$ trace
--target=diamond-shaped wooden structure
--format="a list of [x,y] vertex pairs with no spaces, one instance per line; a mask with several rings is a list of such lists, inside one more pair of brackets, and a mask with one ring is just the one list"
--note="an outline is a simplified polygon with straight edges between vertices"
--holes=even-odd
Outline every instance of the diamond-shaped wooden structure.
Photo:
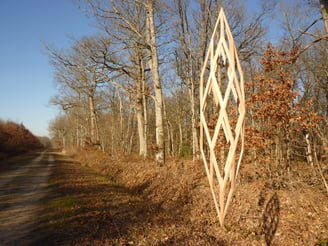
[[243,75],[232,35],[226,18],[223,9],[221,9],[215,26],[206,57],[201,73],[200,86],[200,148],[216,210],[218,214],[221,226],[223,226],[225,217],[234,192],[236,180],[244,149],[244,133],[245,101]]

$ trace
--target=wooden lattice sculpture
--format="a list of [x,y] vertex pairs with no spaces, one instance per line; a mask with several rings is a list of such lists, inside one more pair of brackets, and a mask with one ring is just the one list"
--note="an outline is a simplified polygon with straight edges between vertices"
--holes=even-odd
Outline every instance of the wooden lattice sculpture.
[[221,226],[223,226],[225,217],[235,188],[236,179],[243,154],[244,136],[245,103],[244,88],[244,83],[242,71],[230,29],[226,18],[223,9],[221,9],[212,37],[201,74],[200,87],[200,145],[201,153],[205,168],[209,181],[210,187]]

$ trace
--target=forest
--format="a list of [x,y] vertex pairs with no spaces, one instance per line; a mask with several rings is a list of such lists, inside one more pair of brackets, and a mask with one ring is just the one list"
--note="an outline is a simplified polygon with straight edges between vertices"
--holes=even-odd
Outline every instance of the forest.
[[[125,156],[134,155],[154,159],[160,165],[164,165],[167,158],[199,158],[199,76],[219,10],[223,6],[232,32],[244,75],[246,99],[246,111],[245,155],[243,163],[260,163],[270,169],[292,168],[293,162],[306,161],[312,165],[314,161],[321,162],[327,160],[328,133],[328,76],[326,72],[328,63],[327,42],[327,1],[260,1],[257,9],[250,9],[244,1],[232,0],[217,1],[211,0],[130,1],[111,1],[81,0],[75,3],[95,24],[99,31],[97,35],[73,39],[71,48],[65,49],[46,44],[47,53],[53,67],[58,93],[50,102],[59,106],[61,113],[50,124],[49,128],[53,141],[64,150],[99,150],[111,156]],[[209,122],[217,116],[209,115]]]
[[[95,180],[82,182],[84,175],[75,175],[77,182],[70,182],[65,189],[89,192],[96,198],[85,197],[86,207],[96,212],[89,227],[102,228],[82,235],[94,242],[95,238],[110,245],[177,245],[327,245],[328,143],[328,2],[324,0],[256,1],[218,0],[75,0],[75,4],[93,23],[98,34],[73,39],[70,47],[66,49],[49,44],[45,45],[46,52],[53,67],[57,93],[50,101],[62,112],[50,122],[49,129],[53,144],[82,164],[95,172],[108,182],[114,182],[116,189],[91,191]],[[217,123],[222,115],[214,94],[208,93],[206,98],[215,102],[203,105],[203,90],[212,91],[201,82],[215,80],[218,95],[228,88],[229,72],[236,68],[225,62],[225,53],[216,54],[215,62],[208,62],[212,34],[222,7],[230,27],[243,73],[237,76],[245,90],[243,140],[236,142],[242,150],[231,157],[227,134],[218,131]],[[237,136],[240,112],[236,105],[242,101],[231,94],[239,94],[231,88],[224,105],[230,125],[237,126],[228,134]],[[226,164],[227,156],[238,159],[237,172]],[[69,177],[78,166],[72,163],[61,166],[69,171],[61,173]],[[216,139],[207,147],[203,140],[203,125],[206,125],[206,139]],[[112,215],[113,204],[125,204],[118,214]],[[122,201],[114,196],[123,193],[129,196]],[[219,167],[207,167],[207,157],[210,163],[217,162]],[[225,177],[210,180],[214,172]],[[215,197],[220,199],[218,207]],[[235,179],[238,186],[234,191]],[[217,37],[223,32],[212,35]]]

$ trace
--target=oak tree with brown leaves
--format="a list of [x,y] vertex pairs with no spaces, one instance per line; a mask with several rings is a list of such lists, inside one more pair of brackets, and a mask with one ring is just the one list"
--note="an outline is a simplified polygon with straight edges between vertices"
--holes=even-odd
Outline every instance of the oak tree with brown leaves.
[[247,104],[249,111],[248,120],[250,124],[247,128],[248,134],[248,140],[246,143],[253,156],[262,161],[266,160],[270,162],[275,161],[277,167],[282,167],[289,168],[296,151],[293,147],[293,142],[298,141],[301,136],[303,131],[307,131],[313,127],[320,121],[320,117],[314,112],[311,112],[310,107],[311,101],[303,102],[299,101],[299,94],[294,90],[296,79],[292,72],[292,67],[298,59],[298,49],[295,48],[289,51],[280,51],[273,47],[272,44],[268,44],[263,57],[260,62],[262,72],[256,75],[255,80],[247,83],[247,91],[250,92],[248,97]]

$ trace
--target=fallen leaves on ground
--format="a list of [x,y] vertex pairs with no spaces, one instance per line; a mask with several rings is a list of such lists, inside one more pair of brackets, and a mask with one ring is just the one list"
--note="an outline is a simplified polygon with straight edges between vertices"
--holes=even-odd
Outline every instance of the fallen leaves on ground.
[[[202,163],[185,160],[170,160],[165,167],[158,167],[153,162],[135,159],[115,160],[91,152],[82,158],[83,165],[64,156],[57,155],[57,165],[51,181],[55,193],[48,203],[45,217],[49,219],[45,228],[44,237],[40,239],[40,245],[46,243],[54,245],[242,245],[265,245],[265,240],[272,245],[314,245],[328,240],[328,197],[318,185],[312,186],[306,184],[299,174],[297,183],[265,179],[252,171],[251,167],[243,166],[239,183],[226,219],[225,227],[220,227],[215,211]],[[308,167],[302,177],[306,177],[310,169]]]

